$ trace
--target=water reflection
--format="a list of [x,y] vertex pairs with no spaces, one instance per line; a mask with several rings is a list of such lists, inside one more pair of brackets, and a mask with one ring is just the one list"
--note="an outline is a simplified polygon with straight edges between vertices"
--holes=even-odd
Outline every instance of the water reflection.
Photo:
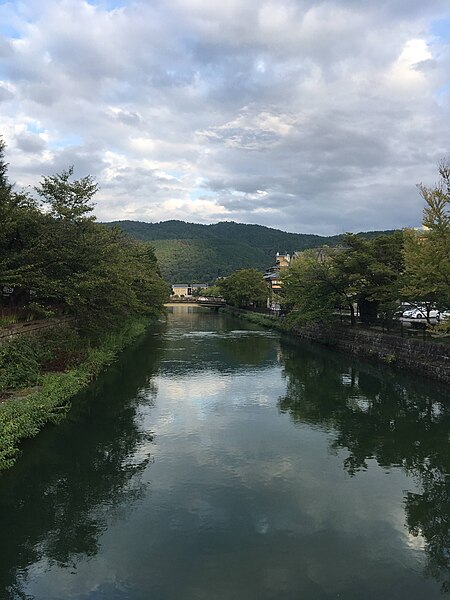
[[288,343],[283,346],[283,361],[287,384],[286,393],[279,401],[280,410],[290,415],[294,422],[318,425],[333,431],[332,450],[345,449],[349,454],[342,464],[350,475],[367,468],[369,459],[375,459],[383,468],[399,467],[418,481],[421,492],[405,492],[404,505],[409,533],[415,537],[423,536],[427,558],[426,574],[441,581],[443,591],[450,591],[450,450],[449,446],[450,408],[445,389],[417,380],[412,383],[398,373],[365,365],[359,368],[355,361],[351,360],[344,370],[341,356],[331,352],[324,358],[324,351],[311,349],[299,361],[298,350]]
[[276,345],[273,341],[278,339],[277,335],[267,331],[263,331],[252,325],[239,329],[240,323],[220,314],[214,314],[208,309],[181,306],[171,308],[170,328],[166,335],[167,344],[162,367],[164,373],[181,377],[185,375],[194,376],[210,370],[220,373],[247,373],[249,365],[254,369],[265,369],[271,367],[276,359]]
[[[440,389],[323,349],[280,341],[278,336],[206,311],[180,310],[126,355],[75,404],[68,421],[32,441],[17,467],[0,479],[1,543],[0,583],[9,589],[8,598],[92,600],[202,599],[295,600],[299,598],[361,600],[420,600],[440,597],[438,578],[446,585],[448,566],[448,491],[447,487],[449,412]],[[423,579],[426,552],[430,580]]]
[[0,484],[0,590],[6,590],[9,598],[27,598],[23,588],[26,584],[27,570],[33,564],[41,564],[46,568],[54,563],[73,569],[81,556],[92,557],[98,552],[98,540],[111,520],[118,517],[142,496],[144,486],[139,475],[152,459],[147,450],[140,456],[139,447],[147,448],[152,436],[141,429],[138,417],[139,407],[143,401],[151,403],[156,391],[150,379],[160,360],[161,348],[156,348],[152,340],[143,340],[140,344],[124,353],[120,360],[84,394],[75,400],[67,421],[26,444],[24,455],[15,468],[3,475]]

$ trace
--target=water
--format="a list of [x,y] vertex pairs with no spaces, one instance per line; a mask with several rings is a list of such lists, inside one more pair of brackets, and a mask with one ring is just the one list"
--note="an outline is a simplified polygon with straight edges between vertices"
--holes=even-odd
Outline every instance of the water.
[[443,387],[314,346],[303,345],[203,309],[181,307],[130,350],[75,403],[68,420],[28,442],[17,466],[0,478],[0,598],[119,600],[214,600],[317,599],[374,600],[443,598],[450,580],[450,517],[449,450],[450,412]]

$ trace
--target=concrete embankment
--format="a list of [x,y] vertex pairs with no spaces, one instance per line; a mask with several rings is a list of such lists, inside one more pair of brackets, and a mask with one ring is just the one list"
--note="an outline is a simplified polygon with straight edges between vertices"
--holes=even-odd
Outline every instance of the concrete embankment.
[[445,383],[450,383],[450,345],[436,341],[425,341],[386,334],[379,331],[359,329],[348,326],[335,326],[310,325],[296,328],[291,332],[296,336],[306,340],[320,343],[356,355],[381,361]]
[[227,307],[224,311],[234,316],[245,319],[257,324],[283,330],[289,334],[307,341],[318,343],[358,356],[382,362],[445,383],[450,384],[450,344],[433,340],[421,340],[385,333],[372,329],[363,329],[342,325],[307,325],[287,330],[279,319],[253,312]]

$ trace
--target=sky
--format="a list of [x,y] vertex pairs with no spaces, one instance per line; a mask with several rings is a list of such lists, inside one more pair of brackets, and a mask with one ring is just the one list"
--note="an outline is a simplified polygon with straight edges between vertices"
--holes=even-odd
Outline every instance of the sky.
[[91,174],[99,184],[95,213],[101,221],[128,219],[152,222],[174,219],[203,223],[230,221],[259,224],[294,232],[327,234],[420,225],[424,202],[415,186],[421,182],[432,187],[438,179],[437,164],[450,156],[450,0],[155,0],[146,2],[123,0],[26,0],[0,3],[0,133],[6,143],[10,179],[19,188],[33,189],[44,175],[59,173],[73,164],[76,178]]

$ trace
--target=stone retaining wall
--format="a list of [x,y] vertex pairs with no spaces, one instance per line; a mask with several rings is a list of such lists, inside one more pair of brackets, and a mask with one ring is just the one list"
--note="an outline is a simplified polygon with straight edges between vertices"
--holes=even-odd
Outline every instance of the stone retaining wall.
[[36,320],[8,325],[0,328],[0,344],[10,341],[19,335],[32,335],[38,332],[57,326],[63,325],[73,321],[73,317],[67,316],[48,319]]
[[300,338],[316,342],[363,357],[372,358],[413,371],[418,374],[429,377],[450,384],[450,344],[401,337],[371,330],[356,329],[348,326],[328,326],[310,325],[308,326],[295,328],[293,333]]

